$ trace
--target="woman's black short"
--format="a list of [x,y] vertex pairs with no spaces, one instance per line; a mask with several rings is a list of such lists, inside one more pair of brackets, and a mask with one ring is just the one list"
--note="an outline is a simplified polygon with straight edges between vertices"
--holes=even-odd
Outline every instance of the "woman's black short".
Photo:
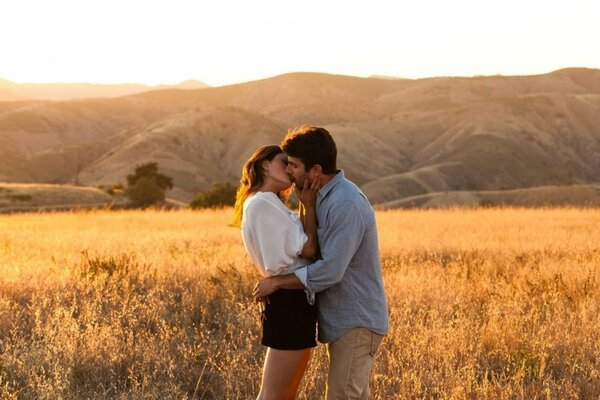
[[310,305],[307,300],[306,293],[302,290],[291,290],[281,289],[268,296],[269,300],[266,305],[263,320],[263,333],[261,343],[266,346],[280,350],[298,350],[316,346],[316,328],[317,312],[316,305]]

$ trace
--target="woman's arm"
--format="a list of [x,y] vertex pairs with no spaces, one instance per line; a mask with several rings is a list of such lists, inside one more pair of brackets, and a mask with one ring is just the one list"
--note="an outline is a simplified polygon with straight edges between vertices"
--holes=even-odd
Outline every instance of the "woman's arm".
[[317,253],[318,246],[316,212],[316,199],[317,193],[320,188],[320,182],[315,180],[309,187],[306,179],[304,183],[302,190],[296,186],[296,191],[298,198],[301,202],[299,210],[300,214],[300,218],[303,224],[304,231],[308,238],[304,246],[300,255],[301,257],[310,259],[314,258]]

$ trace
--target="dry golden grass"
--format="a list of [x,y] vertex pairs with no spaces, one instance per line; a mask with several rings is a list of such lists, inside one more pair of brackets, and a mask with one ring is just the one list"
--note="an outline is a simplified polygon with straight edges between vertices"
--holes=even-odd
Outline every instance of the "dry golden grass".
[[[226,226],[231,210],[214,211],[138,212],[94,212],[6,215],[0,217],[0,398],[7,399],[155,399],[251,399],[257,394],[264,350],[259,344],[259,316],[249,297],[256,274],[241,244],[238,230]],[[600,209],[508,209],[393,211],[378,212],[382,261],[390,311],[391,332],[384,342],[374,368],[372,390],[374,399],[597,399],[600,395],[600,292],[598,278],[600,262]],[[323,346],[317,348],[298,397],[304,400],[323,397],[326,358]]]

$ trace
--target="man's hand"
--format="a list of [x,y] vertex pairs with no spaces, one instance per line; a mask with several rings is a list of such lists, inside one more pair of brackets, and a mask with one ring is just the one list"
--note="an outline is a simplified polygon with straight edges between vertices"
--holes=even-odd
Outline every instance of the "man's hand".
[[275,277],[268,277],[258,281],[255,285],[252,293],[256,301],[261,301],[259,300],[265,298],[269,295],[278,290],[278,288],[275,283]]

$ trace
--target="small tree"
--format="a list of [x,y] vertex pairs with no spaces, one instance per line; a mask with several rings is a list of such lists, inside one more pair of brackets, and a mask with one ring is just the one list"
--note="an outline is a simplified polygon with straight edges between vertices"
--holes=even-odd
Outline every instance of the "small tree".
[[210,189],[197,195],[190,203],[190,207],[194,209],[201,208],[210,208],[230,206],[234,205],[236,196],[237,187],[230,182],[219,182],[212,185]]
[[125,191],[126,196],[130,199],[133,205],[141,207],[145,207],[162,202],[165,198],[165,191],[173,187],[172,178],[159,173],[157,163],[153,162],[141,165],[135,167],[134,173],[127,176],[127,181],[128,185]]

